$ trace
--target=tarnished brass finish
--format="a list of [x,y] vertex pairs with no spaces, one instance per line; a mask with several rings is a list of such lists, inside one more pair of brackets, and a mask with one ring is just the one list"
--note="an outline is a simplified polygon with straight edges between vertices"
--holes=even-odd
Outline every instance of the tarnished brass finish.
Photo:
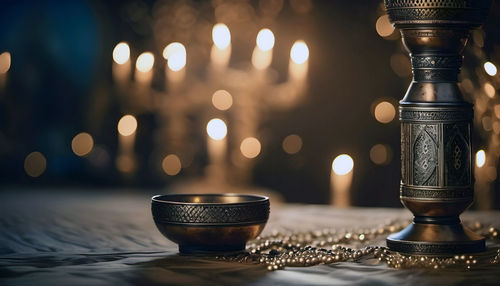
[[469,36],[469,30],[477,27],[485,21],[492,0],[437,0],[433,1],[411,0],[385,0],[386,9],[392,23],[400,29],[404,44],[411,56],[413,75],[413,80],[404,98],[400,101],[402,178],[400,195],[402,203],[415,215],[414,222],[399,233],[390,235],[387,239],[387,244],[390,249],[403,252],[428,254],[477,252],[485,249],[484,238],[465,228],[460,222],[459,216],[473,202],[473,174],[471,155],[471,125],[473,117],[472,105],[464,100],[457,83],[462,61],[462,54]]
[[155,223],[160,232],[170,240],[178,244],[180,253],[213,253],[239,251],[244,250],[247,241],[256,237],[261,233],[269,217],[269,199],[263,196],[251,195],[227,194],[174,194],[170,195],[160,195],[152,197],[152,212]]

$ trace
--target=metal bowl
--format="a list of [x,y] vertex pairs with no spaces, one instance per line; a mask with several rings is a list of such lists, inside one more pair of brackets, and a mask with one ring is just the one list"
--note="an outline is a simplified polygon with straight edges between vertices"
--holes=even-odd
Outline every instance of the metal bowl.
[[256,237],[261,233],[269,217],[269,198],[264,196],[236,194],[171,194],[169,195],[157,195],[153,197],[151,206],[153,218],[159,231],[168,239],[178,244],[180,253],[190,254],[199,253],[210,253],[231,252],[244,250],[247,241]]

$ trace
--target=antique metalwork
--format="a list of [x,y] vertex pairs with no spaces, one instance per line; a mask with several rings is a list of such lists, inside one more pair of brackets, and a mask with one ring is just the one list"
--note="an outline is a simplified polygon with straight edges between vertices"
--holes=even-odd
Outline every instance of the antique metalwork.
[[400,102],[402,179],[400,195],[402,203],[415,215],[414,222],[398,233],[390,235],[387,239],[387,246],[392,250],[410,253],[423,253],[430,254],[484,251],[485,247],[484,238],[461,225],[459,215],[473,202],[473,170],[471,166],[471,124],[473,117],[472,105],[464,100],[457,84],[459,71],[462,64],[462,52],[469,36],[469,30],[480,26],[487,16],[492,0],[385,0],[386,9],[392,23],[400,29],[404,44],[410,54],[413,72],[413,80],[405,96]]
[[269,200],[266,196],[250,195],[228,194],[172,194],[170,195],[158,195],[153,197],[151,207],[154,220],[159,231],[166,237],[179,245],[179,252],[184,253],[203,253],[239,251],[244,250],[247,241],[256,237],[261,233],[269,217]]

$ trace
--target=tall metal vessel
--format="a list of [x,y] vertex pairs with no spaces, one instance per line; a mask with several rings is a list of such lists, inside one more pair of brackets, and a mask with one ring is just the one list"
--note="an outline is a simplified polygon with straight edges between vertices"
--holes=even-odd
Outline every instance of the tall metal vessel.
[[385,0],[386,9],[391,21],[401,32],[404,44],[410,54],[413,72],[413,80],[405,96],[400,102],[402,176],[400,194],[401,201],[414,215],[414,222],[400,232],[390,235],[387,239],[387,244],[390,249],[402,252],[427,254],[479,252],[485,249],[485,239],[462,225],[458,216],[473,203],[473,172],[471,158],[471,125],[473,117],[473,106],[464,100],[457,83],[462,61],[462,54],[468,39],[470,30],[479,27],[486,19],[492,0]]

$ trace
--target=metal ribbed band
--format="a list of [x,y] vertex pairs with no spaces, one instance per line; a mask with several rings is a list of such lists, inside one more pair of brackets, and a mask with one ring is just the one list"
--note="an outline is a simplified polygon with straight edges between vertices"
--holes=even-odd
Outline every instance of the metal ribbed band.
[[473,112],[471,106],[455,107],[427,107],[405,106],[400,106],[400,120],[403,122],[436,122],[440,123],[457,122],[461,122],[463,121],[468,122],[472,121],[473,116]]
[[435,82],[456,82],[458,78],[459,69],[462,63],[462,57],[459,55],[412,55],[411,58],[414,77],[414,81]]
[[386,241],[387,245],[391,250],[406,253],[433,254],[450,254],[473,253],[483,251],[485,248],[485,244],[484,240],[479,242],[475,241],[467,242],[439,243],[425,242],[416,242],[412,241],[406,242],[405,241],[391,240],[389,237]]
[[456,82],[458,79],[458,69],[413,69],[413,78],[415,81],[426,82]]
[[473,197],[473,189],[470,187],[455,188],[451,187],[443,188],[435,187],[437,188],[427,187],[413,186],[401,185],[400,193],[401,197],[411,198],[426,199],[460,199],[467,198],[469,199]]
[[252,204],[241,204],[229,205],[227,204],[219,205],[173,204],[167,205],[153,201],[152,204],[152,211],[154,219],[169,223],[188,224],[234,224],[245,223],[266,222],[269,216],[269,201]]
[[411,55],[412,68],[417,69],[421,69],[425,68],[429,69],[444,68],[459,68],[462,64],[462,56],[458,55]]

